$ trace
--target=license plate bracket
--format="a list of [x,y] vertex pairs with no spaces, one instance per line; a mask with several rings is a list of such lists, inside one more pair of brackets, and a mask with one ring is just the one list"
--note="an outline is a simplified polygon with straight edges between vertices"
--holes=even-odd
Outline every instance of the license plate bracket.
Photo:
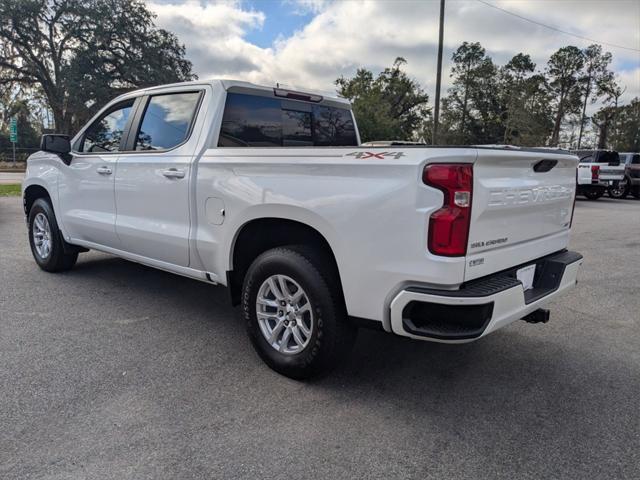
[[536,268],[536,264],[532,264],[521,268],[516,271],[516,278],[522,282],[524,291],[532,289],[533,285]]

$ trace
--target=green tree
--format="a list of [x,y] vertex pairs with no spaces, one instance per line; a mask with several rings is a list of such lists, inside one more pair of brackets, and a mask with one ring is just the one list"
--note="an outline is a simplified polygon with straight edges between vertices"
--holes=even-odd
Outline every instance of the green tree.
[[608,105],[598,110],[592,118],[592,123],[598,128],[597,137],[598,139],[596,149],[606,149],[608,144],[610,128],[613,121],[617,114],[617,109],[612,106]]
[[7,113],[11,117],[15,117],[17,120],[18,132],[18,145],[22,148],[39,148],[41,127],[33,116],[33,108],[28,101],[21,99],[17,99],[11,106]]
[[597,143],[596,148],[602,149],[607,148],[609,136],[615,133],[617,117],[620,111],[619,104],[620,97],[627,89],[620,86],[613,79],[604,84],[603,91],[606,96],[603,107],[601,107],[591,119],[592,124],[597,128]]
[[598,98],[606,94],[607,90],[611,88],[611,84],[614,80],[614,74],[608,69],[612,59],[611,53],[607,52],[603,53],[601,45],[594,44],[589,46],[583,51],[584,63],[584,72],[580,80],[583,100],[582,101],[582,111],[580,121],[580,127],[577,144],[577,148],[580,149],[586,118],[586,109],[588,102],[595,103]]
[[447,97],[443,102],[443,137],[450,143],[462,144],[475,143],[497,143],[502,141],[504,128],[503,124],[504,106],[499,91],[499,83],[498,70],[491,59],[486,56],[485,49],[478,43],[464,42],[452,55],[453,64],[451,74],[453,81]]
[[552,132],[553,124],[553,115],[546,79],[543,74],[536,74],[528,78],[525,85],[526,91],[525,111],[527,112],[528,119],[523,119],[520,123],[520,140],[519,145],[530,146],[537,146],[544,145]]
[[18,151],[18,160],[23,159],[25,154],[28,150],[21,149],[36,149],[39,145],[42,125],[37,115],[39,112],[37,102],[31,99],[29,91],[25,91],[17,85],[11,84],[0,85],[0,158],[12,150],[12,144],[10,140],[9,124],[12,118],[17,119],[18,135],[17,143]]
[[555,108],[555,117],[550,141],[550,145],[558,145],[562,123],[566,116],[579,112],[581,95],[580,84],[580,73],[584,65],[584,56],[582,51],[573,45],[561,48],[552,55],[548,62],[546,71],[549,93]]
[[534,146],[544,144],[551,131],[552,125],[551,114],[544,75],[534,73],[536,66],[529,55],[518,53],[500,71],[501,81],[500,90],[505,108],[503,117],[504,121],[504,134],[503,143],[524,146]]
[[640,98],[636,97],[627,105],[616,108],[615,123],[615,128],[610,132],[607,144],[612,148],[618,151],[625,152],[640,152]]
[[15,83],[40,89],[53,114],[56,129],[67,134],[82,124],[101,106],[116,95],[135,88],[192,79],[191,63],[184,58],[185,50],[174,35],[153,25],[154,17],[141,0],[1,0],[0,5],[0,83]]
[[487,58],[485,54],[485,49],[477,42],[473,43],[469,43],[465,41],[452,55],[453,64],[451,74],[453,81],[453,85],[449,92],[451,99],[449,106],[453,104],[457,105],[460,116],[458,127],[458,132],[461,143],[465,143],[469,140],[470,134],[468,130],[468,122],[471,98],[479,83],[479,79],[487,69]]
[[529,55],[518,53],[501,69],[501,91],[505,97],[504,102],[506,108],[504,117],[505,117],[504,135],[503,142],[506,144],[515,144],[519,133],[522,122],[526,116],[525,104],[526,100],[526,82],[528,78],[535,70],[535,64]]
[[468,113],[470,121],[468,126],[473,138],[473,143],[480,144],[494,144],[499,143],[503,140],[504,132],[504,124],[503,117],[505,109],[503,98],[499,93],[500,89],[498,69],[489,57],[483,63],[470,94],[472,110]]
[[355,76],[351,78],[340,77],[335,83],[339,94],[347,98],[352,102],[354,114],[357,121],[362,141],[402,139],[404,140],[413,138],[429,111],[428,106],[428,96],[415,80],[411,79],[401,68],[406,62],[403,58],[399,57],[394,61],[393,66],[384,70],[376,77],[368,70],[364,68],[358,69]]

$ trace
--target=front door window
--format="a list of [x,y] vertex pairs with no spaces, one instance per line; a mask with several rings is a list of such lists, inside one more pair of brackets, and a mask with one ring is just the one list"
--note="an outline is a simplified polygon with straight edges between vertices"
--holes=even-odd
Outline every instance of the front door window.
[[123,135],[134,103],[134,98],[114,106],[107,111],[86,130],[80,148],[80,152],[93,153],[115,152],[120,150]]

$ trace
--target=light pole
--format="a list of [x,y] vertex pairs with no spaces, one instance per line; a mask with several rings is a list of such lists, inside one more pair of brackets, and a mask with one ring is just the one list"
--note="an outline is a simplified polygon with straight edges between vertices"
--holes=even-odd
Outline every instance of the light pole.
[[441,82],[442,64],[443,44],[444,22],[445,0],[441,0],[440,3],[439,37],[437,64],[436,91],[435,92],[435,104],[433,122],[432,144],[435,145],[437,141],[438,126],[440,109],[440,98]]

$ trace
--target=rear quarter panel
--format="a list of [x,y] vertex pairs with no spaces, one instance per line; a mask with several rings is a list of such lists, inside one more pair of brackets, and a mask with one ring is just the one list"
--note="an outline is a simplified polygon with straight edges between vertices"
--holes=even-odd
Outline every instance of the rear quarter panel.
[[[442,205],[442,193],[422,184],[421,173],[425,163],[450,161],[473,162],[476,156],[476,149],[406,149],[406,156],[396,159],[360,159],[348,154],[362,149],[348,147],[344,148],[261,148],[208,149],[199,160],[196,184],[197,226],[195,235],[198,253],[206,270],[217,273],[219,282],[225,283],[224,275],[232,266],[233,243],[239,230],[249,221],[259,218],[284,218],[298,221],[314,228],[326,238],[337,260],[349,314],[353,316],[382,320],[391,297],[407,283],[454,288],[463,280],[464,258],[433,257],[427,252],[426,235],[429,214]],[[221,225],[215,225],[207,215],[205,206],[208,198],[215,198],[216,207],[223,203],[226,217]]]

